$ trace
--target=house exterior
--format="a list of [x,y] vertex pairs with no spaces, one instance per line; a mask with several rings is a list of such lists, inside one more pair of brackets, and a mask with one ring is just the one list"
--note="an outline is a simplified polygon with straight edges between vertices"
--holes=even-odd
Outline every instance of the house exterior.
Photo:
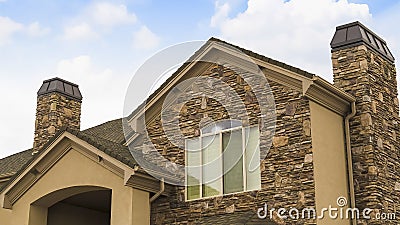
[[[102,224],[120,225],[133,224],[398,224],[400,220],[400,147],[397,137],[399,133],[399,107],[394,59],[384,40],[360,23],[356,22],[337,27],[331,43],[334,85],[320,77],[220,40],[212,38],[186,63],[146,100],[143,110],[135,110],[126,118],[111,121],[80,131],[80,111],[82,96],[77,85],[58,78],[44,81],[38,93],[34,143],[32,148],[0,160],[0,222],[7,225]],[[206,78],[208,89],[218,94],[213,97],[194,85],[186,85],[184,89],[191,98],[171,90],[193,78],[200,80]],[[171,128],[164,120],[176,122],[181,135],[176,143],[168,137]],[[267,82],[252,77],[252,66],[232,49],[238,50],[256,65],[255,72],[261,72]],[[185,166],[184,173],[164,165]],[[156,174],[152,169],[163,164],[166,169]],[[162,105],[167,101],[171,110],[162,111]],[[266,91],[257,92],[257,87],[267,87]],[[173,93],[173,101],[169,102],[168,93]],[[191,147],[200,150],[191,152]],[[237,106],[238,101],[244,110]]]

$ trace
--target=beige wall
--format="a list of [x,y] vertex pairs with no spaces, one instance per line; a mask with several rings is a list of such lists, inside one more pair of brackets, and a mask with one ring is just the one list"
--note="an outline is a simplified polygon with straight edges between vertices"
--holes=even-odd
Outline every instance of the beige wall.
[[[316,209],[319,215],[323,207],[324,208],[328,208],[330,204],[334,208],[340,208],[337,204],[337,197],[344,196],[349,203],[347,176],[347,166],[346,161],[344,119],[341,115],[335,113],[316,103],[310,101],[312,142],[313,150],[314,175],[315,181]],[[322,224],[326,225],[333,224],[339,225],[350,224],[349,220],[342,220],[338,219],[334,220],[330,219],[328,213],[325,213],[325,217],[321,220],[317,220],[317,224]]]
[[123,178],[118,176],[114,173],[75,150],[70,150],[14,204],[12,210],[0,209],[0,224],[9,225],[42,225],[46,224],[47,216],[47,207],[31,206],[32,203],[46,195],[58,190],[70,187],[79,186],[95,186],[107,188],[112,190],[111,221],[111,225],[148,224],[150,224],[150,214],[149,193],[124,186]]

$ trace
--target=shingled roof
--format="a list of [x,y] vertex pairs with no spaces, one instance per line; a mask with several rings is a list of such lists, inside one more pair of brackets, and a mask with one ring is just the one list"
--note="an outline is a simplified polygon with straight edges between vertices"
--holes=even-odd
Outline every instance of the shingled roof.
[[9,156],[2,159],[0,159],[0,177],[3,176],[11,175],[15,173],[20,170],[22,166],[28,162],[33,156],[32,155],[32,149],[28,149],[28,150],[23,151]]
[[100,137],[111,142],[123,144],[125,141],[125,139],[122,128],[122,119],[117,119],[115,120],[109,121],[94,127],[87,129],[81,132],[94,137]]

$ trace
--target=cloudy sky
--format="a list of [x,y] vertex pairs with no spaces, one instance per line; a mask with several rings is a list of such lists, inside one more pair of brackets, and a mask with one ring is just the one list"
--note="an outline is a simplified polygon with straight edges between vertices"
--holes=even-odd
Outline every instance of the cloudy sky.
[[[329,44],[336,26],[357,20],[361,21],[386,40],[395,57],[400,55],[400,31],[397,24],[400,19],[400,1],[394,0],[224,0],[202,0],[192,1],[170,0],[126,0],[104,1],[71,0],[67,1],[42,0],[0,0],[0,158],[30,148],[33,143],[34,122],[36,103],[36,93],[43,80],[57,76],[79,84],[84,97],[82,113],[82,130],[122,116],[124,97],[130,81],[139,67],[150,57],[157,52],[171,45],[194,40],[206,40],[213,36],[319,75],[332,82]],[[153,79],[144,82],[155,83]]]

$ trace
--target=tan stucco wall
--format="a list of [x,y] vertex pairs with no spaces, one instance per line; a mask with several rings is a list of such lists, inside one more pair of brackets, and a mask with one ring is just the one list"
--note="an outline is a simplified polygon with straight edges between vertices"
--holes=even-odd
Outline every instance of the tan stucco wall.
[[[310,102],[311,116],[311,129],[312,135],[313,157],[315,185],[316,205],[317,214],[321,214],[322,208],[328,208],[330,205],[334,208],[338,208],[337,201],[338,197],[344,196],[349,201],[348,193],[347,174],[344,128],[344,118],[340,115],[314,102]],[[322,224],[326,225],[333,224],[339,225],[350,224],[349,220],[342,220],[338,219],[334,220],[330,219],[328,213],[325,213],[325,219],[317,220],[317,224]]]
[[[124,186],[123,178],[119,177],[114,173],[75,150],[71,150],[65,155],[42,177],[14,204],[12,210],[0,209],[0,224],[9,225],[40,225],[45,225],[46,216],[45,213],[32,213],[31,220],[29,224],[30,204],[44,196],[57,190],[75,186],[97,186],[107,188],[112,190],[111,221],[111,225],[146,224],[150,224],[150,216],[149,193]],[[32,210],[41,211],[47,211],[34,206]]]
[[9,222],[12,215],[10,210],[2,209],[0,209],[0,223],[3,224],[8,224],[11,222]]

